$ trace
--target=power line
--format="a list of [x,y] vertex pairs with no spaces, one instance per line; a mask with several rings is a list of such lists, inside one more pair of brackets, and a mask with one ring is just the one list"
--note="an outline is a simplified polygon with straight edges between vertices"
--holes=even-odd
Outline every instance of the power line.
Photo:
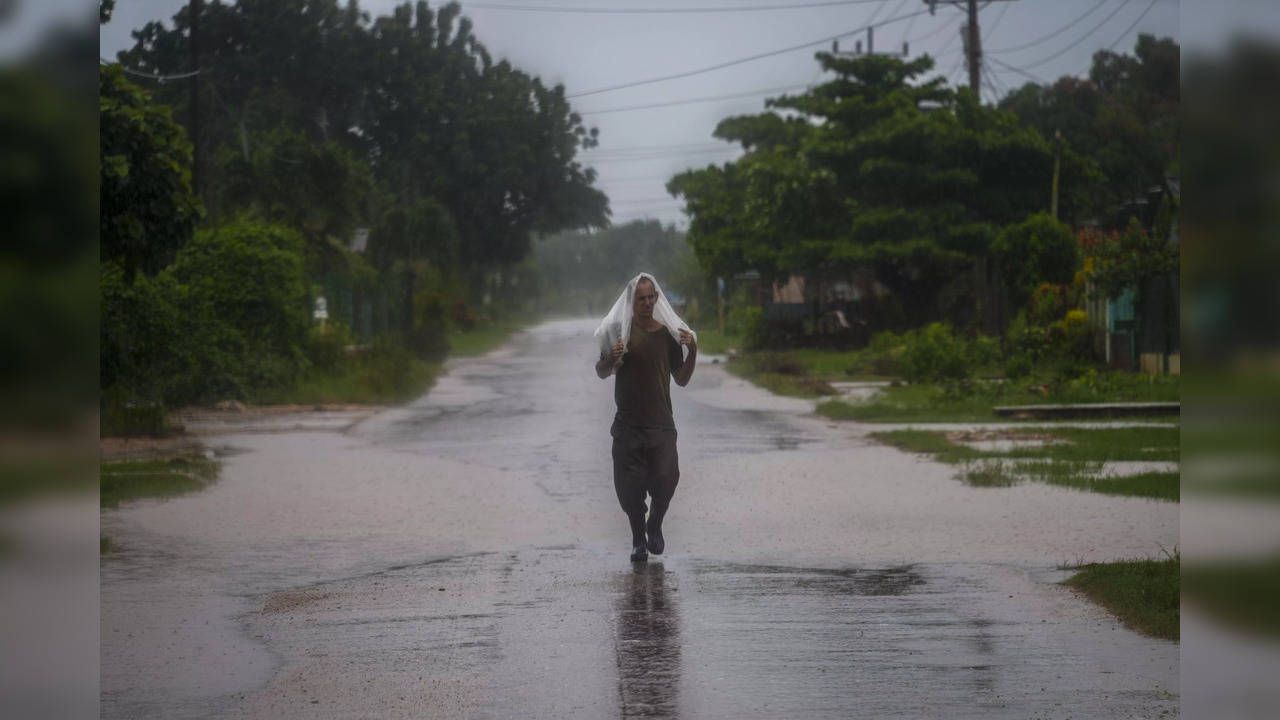
[[594,115],[653,108],[674,106],[719,100],[742,98],[801,89],[810,87],[813,83],[806,83],[738,93],[692,98],[681,100],[637,105],[588,111],[578,111],[578,115]]
[[696,156],[725,153],[730,151],[737,152],[742,149],[734,147],[714,150],[696,151],[674,151],[654,153],[649,155],[640,155],[625,157],[591,158],[583,158],[583,164],[620,162],[639,162],[663,160],[671,157],[690,156]]
[[173,80],[187,79],[198,75],[201,71],[199,69],[183,73],[171,74],[159,74],[146,72],[127,67],[121,64],[100,58],[100,65],[117,65],[127,74],[134,76],[146,78],[162,82]]
[[1129,4],[1133,0],[1123,0],[1123,2],[1105,18],[1086,33],[1074,42],[1055,53],[1030,63],[1022,63],[1021,66],[1025,69],[1038,67],[1064,54],[1079,45],[1095,33],[1122,9]]
[[777,5],[755,6],[723,6],[680,8],[604,8],[561,6],[519,5],[479,2],[459,2],[464,8],[475,8],[530,12],[542,12],[564,14],[697,14],[733,12],[772,11],[844,6],[882,2],[884,0],[828,0],[824,2],[813,2]]
[[1153,0],[1147,7],[1113,43],[1108,48],[1108,50],[1113,50],[1117,44],[1127,36],[1150,11],[1155,5],[1158,0]]
[[1002,20],[1011,4],[1007,3],[1001,7],[1000,13],[987,30],[986,38],[989,39],[991,35]]
[[1066,25],[1046,35],[1021,45],[1004,48],[990,50],[986,51],[988,54],[1012,52],[1034,46],[1059,35],[1082,21],[1109,0],[1101,0],[1097,4],[1093,6],[1082,15]]
[[767,52],[690,71],[625,83],[613,86],[596,89],[565,96],[570,99],[622,89],[692,76],[752,61],[812,47],[816,45],[828,43],[865,30],[870,27],[877,27],[885,25],[929,12],[925,9],[911,14],[887,19],[874,24],[870,24],[835,35],[798,45]]
[[945,30],[955,26],[960,20],[962,16],[956,16],[949,20],[945,20],[942,24],[930,31],[920,36],[906,40],[908,43],[913,44],[930,38]]
[[642,146],[621,147],[615,148],[600,146],[583,151],[585,153],[597,152],[608,153],[622,153],[636,151],[671,150],[682,149],[700,149],[723,148],[724,142],[702,142],[700,143],[691,143],[669,144]]
[[990,61],[1005,68],[1007,70],[1023,76],[1031,80],[1036,83],[1041,85],[1048,84],[1046,80],[1011,65],[993,57],[987,57]]

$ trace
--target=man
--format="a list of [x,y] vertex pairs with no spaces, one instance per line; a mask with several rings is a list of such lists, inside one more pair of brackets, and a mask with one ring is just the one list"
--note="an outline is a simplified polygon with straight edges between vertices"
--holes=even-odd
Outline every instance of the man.
[[[618,339],[603,350],[595,366],[598,377],[604,379],[616,370],[615,397],[617,412],[611,429],[615,489],[622,508],[628,516],[632,534],[632,561],[645,561],[649,552],[659,556],[665,548],[661,525],[679,479],[676,433],[670,398],[669,382],[672,377],[681,388],[689,382],[696,364],[697,347],[696,336],[676,315],[651,276],[643,272],[631,281],[596,336],[612,339],[611,326]],[[650,500],[646,520],[645,494]],[[688,357],[684,357],[681,346],[688,346]]]

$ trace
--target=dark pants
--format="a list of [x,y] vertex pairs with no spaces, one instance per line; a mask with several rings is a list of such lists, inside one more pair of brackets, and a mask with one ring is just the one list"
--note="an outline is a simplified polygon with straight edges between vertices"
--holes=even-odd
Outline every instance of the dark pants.
[[621,507],[633,521],[644,519],[646,510],[645,494],[651,498],[650,516],[660,522],[675,491],[679,478],[678,458],[676,446],[677,434],[675,429],[637,428],[615,421],[611,429],[615,488]]

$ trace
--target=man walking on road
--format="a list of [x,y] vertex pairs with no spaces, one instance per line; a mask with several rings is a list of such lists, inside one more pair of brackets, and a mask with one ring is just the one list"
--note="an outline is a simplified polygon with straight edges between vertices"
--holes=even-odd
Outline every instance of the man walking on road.
[[[674,312],[652,276],[643,272],[631,280],[595,334],[601,345],[601,354],[594,368],[601,380],[616,372],[614,395],[617,411],[611,428],[615,491],[629,522],[632,534],[632,561],[646,561],[648,553],[662,554],[665,545],[661,525],[679,479],[676,433],[669,390],[670,378],[682,387],[688,384],[695,368],[697,351],[696,335]],[[689,347],[685,358],[681,345]],[[645,494],[651,499],[646,509]]]

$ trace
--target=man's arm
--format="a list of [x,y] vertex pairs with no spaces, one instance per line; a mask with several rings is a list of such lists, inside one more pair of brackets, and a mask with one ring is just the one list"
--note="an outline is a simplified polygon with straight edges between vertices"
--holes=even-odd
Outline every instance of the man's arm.
[[686,386],[692,376],[696,365],[697,351],[696,339],[691,333],[682,329],[680,331],[681,340],[681,344],[688,346],[689,352],[679,370],[674,373],[674,379],[677,385],[682,387]]
[[595,366],[596,372],[599,378],[604,379],[610,375],[611,370],[622,356],[625,349],[620,339],[616,344],[611,347],[609,353],[602,353]]

